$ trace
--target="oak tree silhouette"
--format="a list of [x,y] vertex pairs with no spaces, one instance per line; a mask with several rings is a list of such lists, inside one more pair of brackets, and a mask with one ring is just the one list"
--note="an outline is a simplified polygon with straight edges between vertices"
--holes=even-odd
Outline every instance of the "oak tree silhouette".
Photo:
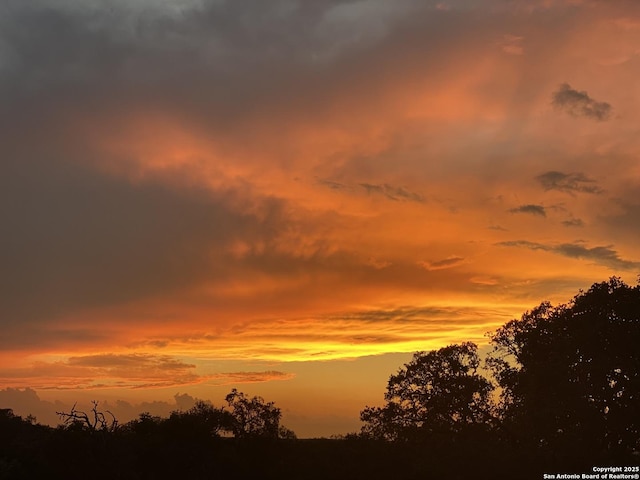
[[362,436],[390,440],[407,440],[435,433],[453,434],[460,431],[471,425],[484,424],[492,418],[490,397],[493,387],[489,380],[478,373],[480,361],[475,343],[466,342],[461,344],[448,346],[435,351],[415,353],[413,359],[396,373],[390,377],[385,395],[386,405],[382,407],[366,407],[361,413],[361,419],[365,424],[362,428]]
[[521,432],[520,440],[558,450],[570,447],[584,455],[584,451],[639,451],[640,444],[640,286],[630,287],[615,276],[608,281],[594,284],[587,292],[580,292],[569,303],[553,307],[547,301],[500,328],[490,337],[494,348],[487,361],[502,391],[500,409],[504,425],[514,432]]
[[281,412],[279,408],[275,407],[274,402],[265,402],[262,397],[256,396],[250,398],[243,393],[234,388],[225,398],[230,409],[231,423],[231,427],[234,437],[239,438],[271,438],[276,439],[282,436],[285,438],[291,438],[295,437],[292,431],[280,426]]

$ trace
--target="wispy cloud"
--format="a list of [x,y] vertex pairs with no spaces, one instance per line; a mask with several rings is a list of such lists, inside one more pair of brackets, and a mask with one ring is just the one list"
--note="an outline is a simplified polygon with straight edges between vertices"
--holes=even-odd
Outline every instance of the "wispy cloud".
[[512,208],[508,212],[515,213],[522,213],[534,215],[539,216],[546,217],[546,210],[544,206],[535,204],[527,204]]
[[382,184],[360,183],[359,185],[369,194],[378,194],[395,201],[412,201],[422,203],[426,200],[423,195],[409,190],[403,187],[395,186],[387,184]]
[[510,34],[503,35],[501,43],[502,51],[508,54],[513,55],[524,55],[524,49],[523,44],[524,37]]
[[[169,339],[169,349],[188,352],[197,359],[247,359],[253,362],[328,360],[362,357],[382,351],[411,352],[442,343],[453,343],[467,339],[483,340],[485,332],[494,328],[517,313],[511,306],[464,305],[441,305],[431,306],[420,305],[343,311],[320,315],[314,318],[299,318],[254,320],[232,327],[233,336],[221,331],[218,335],[199,335],[182,338],[178,337]],[[272,380],[285,380],[289,378],[287,372],[277,374],[267,371],[260,372],[258,378],[254,378],[251,372],[237,374],[242,378],[257,382],[265,376]],[[235,382],[234,373],[220,372],[208,376],[203,383],[222,384]],[[468,282],[468,276],[462,275],[461,282]]]
[[556,190],[572,194],[576,192],[583,193],[600,194],[604,192],[599,186],[595,184],[595,180],[591,179],[582,173],[565,173],[557,171],[549,171],[535,177],[545,190]]
[[363,189],[368,195],[380,195],[385,197],[390,200],[397,201],[411,201],[421,203],[425,202],[425,198],[422,194],[410,190],[405,187],[401,186],[392,185],[388,183],[383,183],[377,184],[365,182],[357,184],[357,186],[352,185],[327,179],[319,179],[316,183],[337,191],[352,191],[357,188]]
[[456,256],[451,256],[444,259],[439,260],[435,261],[423,261],[419,262],[420,267],[421,266],[428,271],[448,269],[461,265],[466,260],[462,257]]
[[549,252],[572,258],[590,260],[597,264],[620,270],[632,270],[640,268],[640,262],[622,259],[617,251],[613,249],[611,245],[605,246],[598,246],[590,248],[581,243],[564,243],[556,245],[546,244],[524,240],[517,240],[515,241],[506,241],[497,243],[496,245],[510,247],[516,247]]
[[568,83],[564,83],[552,94],[552,104],[559,109],[564,111],[573,116],[579,116],[589,118],[598,121],[609,120],[612,109],[610,103],[597,101],[590,97],[586,91],[580,91],[573,89]]
[[377,258],[372,256],[367,259],[365,263],[367,265],[379,270],[382,269],[386,268],[392,265],[392,262],[383,259]]
[[320,179],[316,181],[318,184],[323,185],[330,188],[334,190],[343,190],[351,188],[346,184],[326,179]]
[[100,354],[96,355],[76,356],[69,357],[66,363],[71,366],[77,366],[101,369],[108,373],[125,369],[130,372],[140,369],[147,369],[151,368],[155,370],[165,371],[169,371],[173,373],[181,372],[192,369],[195,365],[185,363],[180,360],[164,355],[136,354]]
[[270,370],[268,371],[254,371],[226,372],[209,376],[209,383],[213,383],[217,385],[228,385],[250,383],[259,383],[271,381],[289,380],[295,377],[294,373]]
[[[126,354],[109,354],[74,356],[58,361],[38,361],[27,367],[17,368],[0,368],[0,378],[4,384],[21,384],[16,381],[27,381],[29,385],[40,389],[59,390],[92,389],[111,388],[115,387],[136,389],[161,388],[207,383],[218,385],[265,382],[275,380],[287,380],[293,378],[293,374],[274,370],[256,371],[240,371],[199,374],[195,364],[185,362],[172,356],[142,353]],[[52,372],[56,372],[56,378],[51,377]]]
[[476,277],[472,277],[469,281],[474,284],[478,285],[487,286],[494,286],[499,285],[500,281],[496,278],[488,276],[477,276]]
[[[143,388],[165,387],[196,384],[205,381],[208,377],[199,375],[195,371],[196,366],[173,357],[166,355],[142,354],[100,354],[96,355],[74,356],[58,361],[38,361],[28,367],[16,368],[5,368],[0,371],[0,377],[10,383],[12,378],[27,378],[32,386],[42,389],[64,390],[73,389],[91,389],[112,387]],[[51,372],[56,372],[56,379],[50,378]]]
[[566,220],[562,221],[562,224],[566,227],[583,227],[584,223],[582,219],[578,218],[573,218]]

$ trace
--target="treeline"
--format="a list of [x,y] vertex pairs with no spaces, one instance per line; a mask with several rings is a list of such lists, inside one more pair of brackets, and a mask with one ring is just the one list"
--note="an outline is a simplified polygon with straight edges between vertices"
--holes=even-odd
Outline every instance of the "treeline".
[[272,402],[266,402],[259,396],[249,397],[234,388],[226,397],[226,407],[216,407],[209,402],[197,401],[191,409],[175,411],[166,419],[143,412],[134,420],[121,425],[109,411],[102,411],[98,402],[94,402],[91,410],[83,411],[73,407],[69,412],[57,412],[63,422],[56,428],[37,424],[34,417],[21,418],[8,409],[0,409],[0,479],[115,479],[212,478],[221,473],[233,474],[237,478],[265,478],[263,470],[268,468],[272,457],[268,452],[280,441],[294,441],[295,433],[280,424],[281,412]]
[[615,277],[575,296],[569,303],[554,307],[545,302],[490,334],[491,351],[482,359],[475,344],[466,342],[429,352],[419,352],[389,379],[383,407],[365,407],[361,413],[362,431],[331,440],[296,440],[293,432],[280,425],[281,411],[272,403],[231,390],[222,409],[201,401],[189,410],[173,412],[167,419],[145,413],[122,426],[95,402],[91,411],[58,412],[64,422],[55,429],[37,424],[33,418],[22,419],[8,410],[0,410],[0,479],[124,479],[201,478],[322,479],[326,478],[363,479],[495,478],[514,479],[543,478],[544,473],[590,474],[596,466],[632,466],[640,464],[640,285],[632,287]]

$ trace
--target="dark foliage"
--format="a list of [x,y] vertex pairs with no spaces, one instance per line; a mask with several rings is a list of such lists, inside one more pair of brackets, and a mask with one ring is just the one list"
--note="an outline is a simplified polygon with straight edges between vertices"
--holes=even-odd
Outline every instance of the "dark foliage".
[[275,407],[273,402],[266,402],[260,397],[256,396],[249,398],[243,393],[233,389],[225,398],[231,410],[229,413],[231,431],[236,438],[269,438],[273,439],[282,438],[294,439],[295,435],[292,431],[280,426],[281,412],[279,408]]
[[496,331],[491,338],[494,349],[487,362],[502,390],[500,409],[505,427],[516,434],[517,440],[556,451],[573,451],[578,455],[601,452],[626,453],[640,450],[640,286],[630,287],[615,277],[606,282],[595,284],[586,292],[580,292],[569,304],[553,307],[548,303],[543,303],[517,320],[513,320]]
[[632,288],[614,276],[607,282],[595,284],[586,292],[581,292],[567,304],[554,307],[546,302],[503,326],[490,336],[493,350],[485,359],[500,397],[496,402],[492,383],[477,372],[480,362],[475,344],[452,345],[436,351],[416,353],[412,361],[389,378],[384,407],[367,407],[360,413],[364,424],[360,437],[425,445],[433,451],[443,444],[457,452],[466,444],[465,455],[474,450],[473,445],[489,445],[488,458],[496,458],[496,451],[511,451],[511,458],[507,462],[501,456],[499,465],[506,467],[511,464],[514,472],[524,465],[529,465],[531,471],[548,471],[539,466],[557,466],[586,472],[597,463],[637,464],[640,450],[640,285]]
[[399,370],[397,374],[390,377],[385,395],[386,405],[382,407],[366,407],[361,414],[361,419],[365,424],[362,430],[364,436],[378,439],[395,440],[410,440],[435,434],[444,435],[453,435],[473,427],[477,429],[479,425],[488,425],[492,417],[490,397],[493,387],[487,379],[477,373],[480,362],[475,344],[469,342],[459,345],[453,345],[431,352],[416,352],[412,361]]

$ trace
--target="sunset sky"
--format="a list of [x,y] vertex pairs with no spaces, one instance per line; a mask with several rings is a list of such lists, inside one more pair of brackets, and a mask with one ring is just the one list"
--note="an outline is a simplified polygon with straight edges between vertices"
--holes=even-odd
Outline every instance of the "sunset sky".
[[359,430],[358,412],[366,405],[382,404],[387,378],[416,352],[468,340],[487,345],[486,333],[543,301],[566,302],[581,289],[615,274],[634,285],[640,270],[640,7],[638,0],[103,0],[2,0],[0,10],[0,406],[56,423],[55,410],[95,398],[125,421],[144,411],[165,415],[199,398],[221,405],[231,387],[273,401],[283,410],[283,423],[304,438]]

